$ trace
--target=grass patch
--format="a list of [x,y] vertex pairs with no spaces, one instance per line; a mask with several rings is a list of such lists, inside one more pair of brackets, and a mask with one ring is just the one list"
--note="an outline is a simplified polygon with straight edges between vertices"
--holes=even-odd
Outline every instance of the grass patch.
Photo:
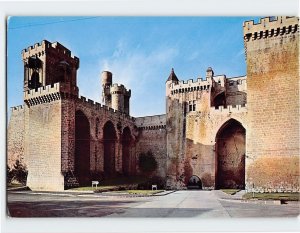
[[251,199],[256,198],[254,199],[265,200],[276,200],[293,201],[299,201],[300,198],[299,197],[300,194],[298,193],[254,193],[254,197],[253,197],[253,193],[247,193],[243,195],[244,200],[245,199]]
[[236,194],[239,190],[240,192],[240,189],[220,189],[221,191],[227,194],[232,195]]
[[112,178],[106,179],[102,181],[100,181],[100,185],[109,186],[114,186],[125,185],[136,184],[144,182],[147,180],[147,177],[137,176],[133,176],[135,177],[122,177]]
[[137,190],[139,184],[146,182],[149,178],[148,178],[144,176],[136,176],[132,177],[119,177],[111,178],[103,180],[99,180],[99,184],[97,188],[89,186],[74,188],[69,189],[69,190],[82,191],[94,191],[98,192],[107,191],[112,191],[116,192],[118,191],[122,192],[126,192],[130,194],[143,194],[147,195],[147,193],[151,194],[155,194],[156,190]]
[[87,186],[85,187],[81,187],[69,189],[67,190],[80,191],[88,191],[103,190],[107,190],[117,188],[117,186],[98,186],[97,188],[95,187]]

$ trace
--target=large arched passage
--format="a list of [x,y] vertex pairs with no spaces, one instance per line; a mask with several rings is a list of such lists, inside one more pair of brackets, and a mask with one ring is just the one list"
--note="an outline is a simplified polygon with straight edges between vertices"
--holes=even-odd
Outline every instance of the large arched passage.
[[245,185],[245,128],[237,120],[231,119],[221,127],[217,134],[216,139],[216,189],[225,188],[237,188],[244,189]]
[[198,176],[194,175],[190,177],[188,182],[187,187],[189,189],[202,189],[202,184],[201,180]]
[[110,121],[109,121],[104,125],[103,132],[104,154],[104,172],[107,177],[111,176],[115,174],[115,154],[116,140],[117,138],[115,128],[112,122]]
[[131,149],[132,139],[131,132],[128,126],[127,128],[124,128],[122,136],[122,167],[123,173],[126,177],[127,176],[132,174],[132,166]]
[[80,185],[89,185],[90,179],[90,125],[88,119],[82,111],[78,110],[75,115],[75,173],[78,179]]

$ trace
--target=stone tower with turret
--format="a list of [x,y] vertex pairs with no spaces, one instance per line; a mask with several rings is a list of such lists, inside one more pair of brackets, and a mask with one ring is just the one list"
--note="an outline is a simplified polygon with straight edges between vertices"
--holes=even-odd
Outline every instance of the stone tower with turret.
[[72,165],[72,161],[71,157],[74,152],[74,148],[70,145],[74,144],[74,128],[75,108],[74,101],[78,98],[77,75],[77,70],[79,67],[79,59],[71,55],[70,51],[58,42],[52,43],[45,40],[22,51],[22,57],[24,64],[24,106],[22,112],[24,112],[23,118],[24,130],[23,138],[24,152],[24,161],[28,168],[28,172],[27,185],[35,190],[64,190],[64,174]]
[[108,71],[103,71],[101,76],[102,86],[102,101],[105,105],[122,113],[124,113],[128,115],[130,114],[130,105],[131,89],[127,90],[124,85],[120,84],[113,84],[112,79],[112,73]]

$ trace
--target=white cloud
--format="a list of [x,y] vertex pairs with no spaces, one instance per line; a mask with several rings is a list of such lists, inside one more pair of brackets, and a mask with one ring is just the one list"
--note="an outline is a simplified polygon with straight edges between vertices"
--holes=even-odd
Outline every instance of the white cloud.
[[[132,49],[127,45],[125,40],[119,40],[115,49],[110,57],[102,58],[98,61],[98,65],[99,69],[95,69],[95,64],[88,64],[91,68],[87,73],[85,68],[85,73],[80,73],[79,75],[78,84],[80,88],[80,94],[95,101],[102,102],[101,95],[102,88],[101,85],[100,76],[101,72],[105,70],[113,73],[113,83],[123,84],[128,89],[132,89],[131,106],[131,115],[141,115],[145,114],[149,115],[152,111],[154,114],[161,113],[161,109],[153,109],[157,107],[155,106],[145,112],[145,103],[147,100],[145,97],[145,93],[149,93],[150,89],[153,96],[151,100],[148,101],[154,101],[158,105],[156,98],[163,100],[160,96],[155,95],[157,87],[157,76],[162,76],[161,71],[163,66],[168,66],[179,53],[178,49],[159,45],[153,50],[147,52],[140,45]],[[142,97],[146,101],[144,102],[140,101]],[[162,107],[164,108],[164,103],[162,103]],[[164,83],[165,79],[161,82]]]
[[145,88],[144,85],[145,81],[150,78],[161,65],[171,60],[178,55],[178,50],[174,48],[167,48],[169,47],[162,48],[160,47],[155,50],[148,53],[141,50],[131,50],[126,48],[123,41],[117,43],[116,49],[111,57],[99,60],[101,71],[106,70],[110,70],[113,74],[113,83],[120,83],[124,84],[128,88],[134,88],[135,92],[139,91]]

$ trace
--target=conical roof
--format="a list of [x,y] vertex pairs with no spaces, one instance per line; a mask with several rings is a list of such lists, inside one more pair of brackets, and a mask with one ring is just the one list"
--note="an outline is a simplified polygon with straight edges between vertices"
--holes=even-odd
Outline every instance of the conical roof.
[[178,79],[175,73],[173,68],[172,67],[171,72],[167,80],[168,81],[174,81],[178,82]]

